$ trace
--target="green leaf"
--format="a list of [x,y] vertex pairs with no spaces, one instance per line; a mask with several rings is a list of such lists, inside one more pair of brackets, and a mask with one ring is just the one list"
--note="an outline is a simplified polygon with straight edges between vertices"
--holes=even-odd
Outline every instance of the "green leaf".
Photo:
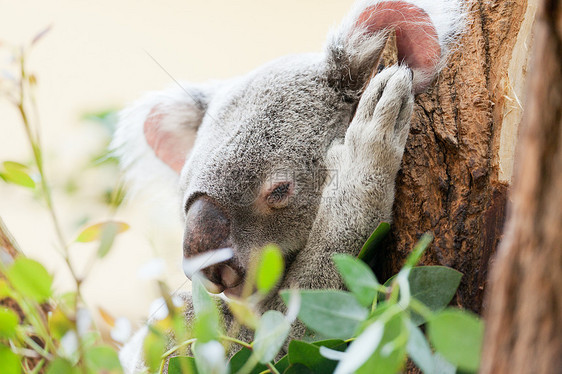
[[248,303],[243,300],[230,299],[227,304],[232,313],[238,322],[254,330],[256,329],[259,323],[259,318],[255,311],[251,307]]
[[50,363],[46,371],[46,374],[80,374],[80,369],[67,360],[62,358],[57,358]]
[[119,232],[119,224],[112,222],[108,222],[103,228],[101,234],[100,240],[100,244],[98,248],[97,255],[100,259],[101,258],[105,257],[113,245],[115,238]]
[[28,297],[40,303],[48,299],[52,294],[51,285],[52,287],[52,277],[39,262],[23,257],[18,257],[10,267],[7,272],[7,277],[14,289],[25,297]]
[[221,334],[220,316],[216,304],[203,285],[200,277],[196,275],[192,279],[192,296],[195,318],[193,325],[193,329],[194,335],[199,341],[204,343],[213,340],[217,340]]
[[96,372],[113,373],[123,373],[117,353],[114,349],[108,346],[97,346],[91,348],[85,352],[85,359],[88,367]]
[[341,352],[342,351],[344,351],[347,345],[347,344],[344,340],[338,339],[328,339],[319,341],[313,342],[310,343],[318,347],[322,347],[323,346],[332,349],[340,351],[339,347],[342,346]]
[[196,315],[193,324],[193,334],[195,338],[199,341],[203,343],[208,342],[214,340],[218,340],[220,336],[220,319],[218,313],[212,310],[205,310]]
[[406,348],[408,354],[414,363],[421,369],[424,374],[433,374],[435,371],[433,354],[424,334],[412,321],[408,321],[407,326],[410,334]]
[[344,254],[337,254],[333,256],[333,260],[345,283],[348,288],[355,296],[361,304],[368,307],[371,306],[377,294],[377,291],[380,285],[372,271],[363,261],[356,259],[351,256]]
[[19,319],[16,313],[12,310],[6,308],[0,307],[0,337],[10,338],[14,336],[16,332],[16,328],[18,325]]
[[417,265],[421,257],[426,250],[432,242],[433,238],[432,234],[428,233],[424,233],[418,241],[415,246],[413,250],[407,258],[403,267],[404,268],[413,267]]
[[[231,373],[236,373],[249,361],[252,354],[251,350],[245,347],[244,347],[236,353],[230,360],[230,367]],[[248,374],[258,374],[266,370],[267,370],[267,366],[263,364],[257,363],[254,367]]]
[[118,234],[124,232],[128,230],[130,226],[128,224],[121,222],[109,221],[92,225],[84,229],[78,236],[75,240],[77,242],[90,242],[102,239],[104,231],[108,227],[116,227],[110,229],[111,231],[116,230]]
[[405,324],[405,313],[399,313],[388,320],[384,325],[384,332],[380,343],[372,355],[356,372],[358,374],[369,374],[373,373],[382,374],[393,374],[398,372],[405,366],[406,360],[406,346],[408,339],[408,331]]
[[202,279],[200,275],[196,274],[192,277],[192,298],[194,311],[196,315],[206,310],[211,310],[217,307],[216,305],[203,284],[204,279]]
[[264,313],[260,321],[260,324],[255,333],[255,337],[253,345],[253,351],[260,363],[266,363],[273,360],[283,345],[288,335],[290,328],[290,324],[282,313],[278,311],[270,310]]
[[[298,316],[301,321],[311,329],[320,333],[328,338],[347,339],[353,336],[358,326],[368,315],[368,310],[360,304],[352,294],[348,292],[337,290],[299,290],[301,297],[301,307]],[[285,290],[280,293],[285,303],[287,304],[290,296],[290,292]]]
[[443,357],[461,369],[474,372],[478,370],[480,363],[480,358],[484,329],[484,324],[478,317],[468,312],[456,309],[449,308],[441,312],[428,322],[428,334],[431,342],[437,351],[443,355]]
[[60,305],[53,310],[48,314],[48,324],[50,333],[53,337],[57,339],[61,339],[69,330],[73,328],[74,324],[67,316],[63,311]]
[[314,372],[310,369],[304,365],[298,363],[296,364],[291,364],[284,372],[284,374],[314,374]]
[[[452,299],[460,283],[463,274],[451,268],[440,266],[422,266],[412,268],[408,277],[410,288],[411,296],[421,302],[431,310],[435,312],[439,311],[446,307]],[[416,313],[412,313],[412,320],[417,325],[424,323],[425,319],[420,315]],[[396,276],[392,276],[384,285],[388,287],[395,280]]]
[[11,293],[10,287],[9,286],[5,279],[1,279],[0,277],[0,299],[7,298],[5,297],[10,297]]
[[194,354],[195,361],[198,372],[213,374],[226,374],[228,371],[228,364],[226,360],[224,347],[217,341],[211,341],[204,343],[197,341],[192,346],[192,350]]
[[363,246],[357,258],[367,263],[373,258],[377,248],[380,243],[388,233],[390,230],[390,224],[386,222],[381,222],[368,239]]
[[256,279],[256,285],[259,292],[264,295],[268,294],[277,284],[283,274],[284,266],[284,261],[281,252],[277,246],[273,245],[267,245],[261,253],[261,256],[257,270]]
[[434,366],[435,368],[435,374],[456,374],[456,367],[448,361],[441,355],[438,352],[433,355]]
[[312,344],[301,341],[294,340],[289,343],[289,361],[291,365],[297,364],[301,364],[305,366],[313,372],[317,374],[329,373],[333,372],[338,362],[328,359],[320,354],[320,346],[325,346],[331,349],[337,350],[341,352],[344,351],[347,345],[341,340],[331,340]]
[[149,330],[145,338],[143,344],[144,362],[152,372],[157,371],[159,368],[162,360],[161,357],[165,351],[168,343],[168,339],[165,333],[159,330],[155,327],[151,325],[148,326]]
[[275,363],[275,367],[280,373],[284,373],[286,371],[290,364],[288,355],[284,355],[280,360]]
[[4,180],[8,182],[32,189],[36,187],[35,181],[29,176],[27,166],[22,164],[10,161],[3,162],[3,167],[4,171],[1,173]]
[[168,366],[168,374],[199,374],[196,367],[195,360],[193,357],[188,357],[178,356],[170,358]]
[[[433,311],[440,311],[448,305],[454,296],[462,278],[462,273],[450,268],[442,266],[424,266],[411,269],[409,277],[411,296],[421,302]],[[424,318],[418,314],[414,313],[411,319],[418,325],[426,321]]]
[[4,345],[0,345],[0,359],[2,374],[21,374],[20,357],[12,352],[10,348]]

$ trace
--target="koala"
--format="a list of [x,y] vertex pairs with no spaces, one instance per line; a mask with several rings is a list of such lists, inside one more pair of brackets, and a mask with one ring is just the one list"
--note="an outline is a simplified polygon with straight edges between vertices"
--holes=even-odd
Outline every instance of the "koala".
[[[167,179],[177,185],[185,224],[183,255],[187,258],[215,249],[233,248],[232,259],[203,269],[203,273],[214,286],[214,291],[231,297],[239,295],[251,260],[267,243],[275,243],[281,249],[286,265],[280,288],[344,288],[331,258],[334,253],[356,254],[378,223],[391,220],[395,181],[408,136],[415,95],[425,91],[438,73],[460,29],[462,14],[461,0],[369,0],[358,2],[340,26],[332,31],[322,52],[282,57],[240,77],[201,85],[186,84],[150,94],[122,111],[112,146],[131,180],[143,182],[150,176]],[[398,64],[378,71],[378,62],[390,31],[395,29]],[[274,293],[259,304],[262,310],[285,308],[279,297]],[[302,326],[296,326],[292,337],[302,335]]]

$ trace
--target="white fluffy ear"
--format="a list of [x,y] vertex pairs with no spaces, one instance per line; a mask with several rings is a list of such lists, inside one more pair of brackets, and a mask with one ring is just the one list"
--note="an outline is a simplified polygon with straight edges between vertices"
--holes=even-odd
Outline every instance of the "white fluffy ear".
[[416,93],[421,92],[427,88],[442,66],[451,44],[462,30],[465,10],[460,0],[364,0],[358,2],[339,27],[331,34],[327,44],[328,62],[333,75],[332,80],[340,83],[342,91],[361,91],[375,70],[389,30],[395,30],[399,61],[410,67],[414,74],[413,86]]
[[196,137],[197,130],[205,114],[209,102],[216,85],[195,86],[187,85],[173,87],[167,90],[150,93],[121,111],[119,115],[119,122],[111,146],[114,153],[119,159],[122,167],[126,172],[126,178],[134,183],[145,184],[156,179],[177,179]]

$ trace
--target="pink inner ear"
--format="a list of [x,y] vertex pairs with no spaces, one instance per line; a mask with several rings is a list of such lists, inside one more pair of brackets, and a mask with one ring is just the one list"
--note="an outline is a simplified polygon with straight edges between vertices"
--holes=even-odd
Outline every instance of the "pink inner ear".
[[145,138],[148,144],[153,150],[158,158],[164,162],[179,174],[184,165],[187,154],[189,148],[184,137],[180,136],[170,131],[163,129],[162,123],[165,117],[165,114],[158,112],[158,108],[154,107],[150,112],[144,124],[144,132]]
[[401,1],[383,1],[367,8],[360,15],[356,25],[366,26],[368,31],[373,33],[388,28],[394,28],[396,31],[396,40],[399,60],[403,60],[410,68],[433,72],[439,60],[441,49],[438,40],[438,35],[427,13],[421,9],[411,4]]

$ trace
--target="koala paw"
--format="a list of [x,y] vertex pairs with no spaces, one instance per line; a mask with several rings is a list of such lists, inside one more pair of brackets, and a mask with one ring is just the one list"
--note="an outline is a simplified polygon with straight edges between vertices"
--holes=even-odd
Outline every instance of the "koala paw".
[[347,129],[344,144],[349,152],[353,162],[371,162],[380,167],[386,166],[398,169],[409,132],[409,122],[412,114],[414,98],[412,87],[412,72],[408,67],[395,65],[384,70],[371,79],[361,98],[354,118]]

